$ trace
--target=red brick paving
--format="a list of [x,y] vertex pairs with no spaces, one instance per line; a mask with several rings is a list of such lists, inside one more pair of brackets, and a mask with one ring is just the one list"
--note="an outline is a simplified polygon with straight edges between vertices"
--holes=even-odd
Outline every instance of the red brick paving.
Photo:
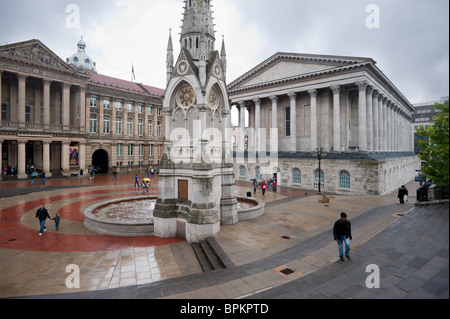
[[[92,195],[97,195],[129,192],[130,188],[106,190],[100,190],[62,195],[23,203],[18,205],[0,210],[0,248],[28,251],[75,252],[109,251],[145,247],[160,246],[186,241],[180,238],[162,239],[154,236],[142,237],[120,237],[104,235],[82,235],[49,233],[45,233],[41,236],[38,236],[38,231],[24,226],[20,221],[23,215],[27,212],[38,207],[41,203],[48,204],[62,200]],[[91,199],[85,199],[69,205],[60,209],[62,218],[74,221],[82,222],[84,217],[79,212],[80,207],[90,202],[112,198],[117,198],[118,196],[109,195],[111,196],[102,196]]]

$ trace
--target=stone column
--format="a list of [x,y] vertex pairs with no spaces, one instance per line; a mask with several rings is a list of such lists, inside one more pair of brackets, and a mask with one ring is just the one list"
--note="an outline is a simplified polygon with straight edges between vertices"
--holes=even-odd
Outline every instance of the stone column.
[[82,85],[79,89],[80,103],[79,112],[80,112],[79,116],[80,118],[79,122],[81,134],[86,132],[86,120],[85,122],[86,114],[86,88],[83,86]]
[[25,127],[26,99],[26,81],[27,77],[19,74],[18,77],[18,117],[19,127]]
[[86,96],[85,103],[85,121],[86,131],[89,135],[90,133],[90,101],[90,97]]
[[[122,132],[124,137],[126,137],[128,134],[128,111],[126,103],[124,102],[122,107],[123,113],[123,125],[122,123],[123,128]],[[167,138],[168,139],[170,138],[170,134]],[[167,124],[166,126],[166,133],[167,131]]]
[[98,128],[98,132],[100,136],[102,136],[104,135],[103,128],[104,130],[104,125],[103,121],[104,117],[104,101],[102,96],[99,96],[98,103],[99,111]]
[[239,136],[237,148],[238,152],[242,152],[241,153],[245,151],[245,101],[239,101],[239,119],[240,117],[239,124],[239,131],[238,138]]
[[[149,120],[148,119],[148,107],[150,107],[146,104],[144,104],[143,107],[144,117],[143,128],[144,138],[148,137],[149,136],[148,127]],[[114,114],[113,112],[113,116],[115,116]]]
[[385,96],[382,101],[383,117],[383,128],[382,132],[383,146],[383,151],[387,151],[388,149],[387,144],[388,146],[388,136],[387,131],[388,123],[387,125],[388,119],[387,115],[388,111],[387,103],[387,99]]
[[363,151],[363,152],[367,151],[367,115],[366,108],[367,110],[366,99],[368,83],[364,81],[360,82],[355,83],[358,87],[359,92],[358,113],[358,141],[359,151]]
[[18,173],[18,179],[22,180],[23,179],[27,179],[28,177],[26,173],[26,141],[18,141],[18,167],[17,165]]
[[261,137],[259,133],[259,131],[261,127],[261,100],[259,99],[254,99],[253,101],[255,104],[255,137],[256,135],[255,143],[256,149],[257,151],[261,150]]
[[340,95],[341,87],[339,86],[332,86],[331,89],[333,93],[333,151],[338,152],[342,151],[341,150],[341,136],[340,131],[341,127],[340,122]]
[[[170,140],[171,130],[171,121],[172,109],[170,108],[166,108],[162,110],[165,114],[165,138],[166,140]],[[158,126],[156,121],[153,121],[152,124],[152,130],[155,131],[154,127]],[[156,134],[155,134],[152,136],[156,136]]]
[[379,119],[378,110],[378,98],[379,92],[375,90],[373,94],[372,106],[373,118],[373,151],[377,151],[379,150],[379,146],[378,141],[379,143],[378,132]]
[[52,177],[52,173],[50,171],[50,148],[51,142],[49,141],[43,141],[43,170],[46,174],[46,177]]
[[383,115],[383,95],[380,93],[378,96],[378,149],[376,150],[381,151],[383,150],[383,120],[384,122]]
[[43,79],[43,110],[44,128],[49,130],[51,122],[50,117],[50,91],[51,81],[49,80]]
[[272,129],[278,129],[278,97],[276,96],[271,96],[270,98],[272,102]]
[[134,110],[134,125],[133,123],[134,129],[134,136],[137,137],[139,136],[138,131],[138,121],[139,117],[138,108],[138,104],[134,103],[136,104],[133,104]]
[[387,149],[388,151],[392,151],[392,123],[393,125],[392,118],[392,105],[390,100],[388,100],[387,103]]
[[311,137],[310,150],[312,151],[318,147],[317,140],[318,139],[317,128],[318,123],[317,120],[317,97],[318,91],[314,89],[313,90],[309,90],[308,93],[310,94],[311,102]]
[[70,146],[70,142],[62,142],[61,145],[61,164],[62,174],[65,176],[70,176],[70,159],[69,155],[70,151],[69,146]]
[[80,170],[86,171],[86,145],[84,142],[80,142],[79,145],[79,166]]
[[70,130],[70,89],[71,85],[67,83],[63,83],[62,88],[62,122],[63,130],[66,131]]
[[288,95],[290,99],[290,110],[291,114],[290,125],[290,134],[291,132],[290,141],[291,147],[290,151],[295,152],[297,151],[297,124],[296,119],[297,117],[296,112],[297,108],[296,99],[297,95],[294,91],[288,94]]
[[366,102],[367,108],[367,150],[369,151],[373,151],[373,88],[369,86],[367,89],[367,98]]
[[[0,70],[0,106],[1,108],[2,100],[2,76],[3,72],[4,71]],[[0,156],[2,155],[0,151]],[[0,163],[1,165],[1,161],[0,159]],[[2,172],[1,172],[2,174],[4,173]],[[1,166],[0,169],[2,168]],[[1,117],[0,119],[1,121]]]

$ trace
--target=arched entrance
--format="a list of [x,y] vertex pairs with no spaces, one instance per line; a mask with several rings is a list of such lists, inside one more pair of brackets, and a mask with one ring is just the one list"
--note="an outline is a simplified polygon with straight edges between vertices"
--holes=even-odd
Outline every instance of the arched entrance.
[[97,174],[107,174],[109,170],[109,158],[108,153],[104,150],[99,150],[95,151],[92,157],[92,166],[97,169]]

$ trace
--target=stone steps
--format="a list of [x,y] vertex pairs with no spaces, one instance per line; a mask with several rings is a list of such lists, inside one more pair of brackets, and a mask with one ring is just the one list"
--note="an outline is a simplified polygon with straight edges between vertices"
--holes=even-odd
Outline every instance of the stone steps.
[[191,245],[199,261],[204,272],[207,272],[222,269],[230,268],[234,267],[234,265],[218,244],[215,238],[211,237],[197,243],[192,243]]

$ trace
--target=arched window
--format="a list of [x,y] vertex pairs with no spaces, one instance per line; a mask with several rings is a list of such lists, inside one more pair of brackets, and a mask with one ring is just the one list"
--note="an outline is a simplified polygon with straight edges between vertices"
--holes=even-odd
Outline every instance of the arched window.
[[339,188],[350,189],[350,175],[348,172],[344,171],[343,170],[340,174],[339,179]]
[[246,177],[246,168],[243,166],[241,166],[240,169],[240,177]]
[[301,171],[298,169],[294,169],[293,172],[293,178],[292,180],[293,184],[301,184]]
[[[320,179],[321,187],[322,190],[324,187],[324,176],[325,178],[323,171],[315,170],[314,188],[319,188],[319,179]],[[320,178],[319,177],[320,175]]]

